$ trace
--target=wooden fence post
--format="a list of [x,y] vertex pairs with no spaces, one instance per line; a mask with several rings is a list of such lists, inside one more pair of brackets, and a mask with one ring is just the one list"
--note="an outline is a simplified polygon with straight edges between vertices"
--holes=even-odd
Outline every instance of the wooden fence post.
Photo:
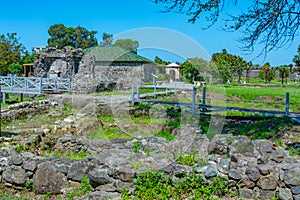
[[288,116],[289,114],[289,92],[287,92],[286,95],[286,103],[285,116]]

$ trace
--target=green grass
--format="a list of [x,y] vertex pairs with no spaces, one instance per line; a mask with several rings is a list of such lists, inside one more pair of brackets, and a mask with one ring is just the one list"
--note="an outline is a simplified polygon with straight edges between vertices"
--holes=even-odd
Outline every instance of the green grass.
[[[283,111],[285,109],[285,105],[286,93],[289,92],[290,96],[290,111],[296,112],[300,112],[300,87],[290,86],[283,87],[279,86],[275,87],[266,86],[262,87],[252,87],[240,85],[235,86],[233,85],[207,85],[207,91],[209,92],[223,94],[226,98],[226,106],[234,106],[250,108],[257,108],[264,109],[279,110]],[[209,96],[206,102],[216,105],[220,105],[225,104],[213,98],[213,102],[210,102]]]
[[110,126],[104,126],[102,127],[101,127],[95,131],[92,132],[88,134],[87,138],[90,139],[107,139],[124,138],[131,138],[132,136],[126,134],[119,129],[121,128]]

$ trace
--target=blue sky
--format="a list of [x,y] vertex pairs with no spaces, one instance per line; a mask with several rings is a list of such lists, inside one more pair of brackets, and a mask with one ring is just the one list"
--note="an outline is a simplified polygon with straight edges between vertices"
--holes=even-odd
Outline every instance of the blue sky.
[[[109,1],[93,0],[80,1],[68,0],[14,0],[0,0],[0,34],[16,32],[21,41],[29,51],[34,46],[46,46],[49,36],[47,32],[48,28],[54,24],[61,23],[68,27],[75,27],[79,25],[90,30],[94,30],[98,32],[96,36],[99,42],[102,41],[102,32],[110,33],[117,36],[127,31],[146,28],[152,27],[156,30],[162,28],[171,32],[183,35],[197,43],[201,46],[208,55],[218,52],[225,48],[230,53],[241,56],[246,60],[261,65],[265,62],[270,62],[272,66],[275,66],[292,63],[292,59],[297,52],[297,48],[300,43],[299,34],[291,46],[269,53],[266,59],[262,57],[255,59],[257,54],[247,55],[243,55],[239,47],[241,44],[236,41],[240,33],[230,33],[219,30],[222,23],[222,20],[207,30],[202,30],[200,22],[193,24],[187,22],[188,18],[186,16],[174,13],[160,13],[159,11],[162,7],[153,3],[152,0],[113,0]],[[156,54],[164,59],[172,62],[180,60],[183,57],[195,57],[193,53],[184,56],[172,53],[165,53],[165,51],[154,51],[151,53],[147,49],[142,49],[138,52],[152,60]],[[228,10],[238,12],[246,7],[233,7],[233,5],[226,5]],[[159,36],[155,35],[145,35],[144,39],[148,41],[157,40]],[[170,39],[170,43],[178,43],[178,46],[182,46],[183,42]],[[186,52],[193,51],[193,44],[189,47],[186,47]],[[170,49],[166,48],[167,52]]]

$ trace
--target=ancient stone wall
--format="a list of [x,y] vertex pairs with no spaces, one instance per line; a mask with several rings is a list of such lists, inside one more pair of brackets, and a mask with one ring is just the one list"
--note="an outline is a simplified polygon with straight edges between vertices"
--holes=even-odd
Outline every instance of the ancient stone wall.
[[[64,197],[70,182],[79,182],[81,178],[88,177],[90,182],[93,187],[93,191],[86,195],[83,199],[119,199],[123,187],[127,187],[132,192],[134,179],[141,172],[153,169],[175,177],[180,177],[187,173],[195,173],[208,179],[217,176],[226,177],[230,183],[230,187],[236,191],[241,199],[258,199],[263,200],[270,199],[276,196],[280,199],[289,199],[300,200],[300,162],[290,157],[287,152],[267,140],[259,140],[251,141],[248,137],[242,136],[233,137],[232,135],[216,135],[211,142],[205,135],[195,133],[194,127],[186,126],[181,129],[181,137],[169,142],[162,138],[156,137],[137,137],[133,139],[93,140],[77,137],[70,133],[56,139],[55,148],[65,152],[69,151],[74,152],[87,151],[90,155],[84,160],[79,160],[60,159],[56,157],[45,158],[28,152],[17,153],[14,148],[4,147],[0,148],[0,181],[7,187],[24,188],[29,179],[38,193],[43,194],[47,193],[60,194]],[[181,155],[194,151],[196,156],[207,159],[206,165],[196,165],[192,167],[178,164],[175,159],[177,155]],[[30,137],[38,137],[31,142],[41,141],[46,133],[38,131]],[[133,147],[136,142],[141,143],[141,149],[147,148],[150,152],[146,153],[142,150],[135,153]],[[137,167],[131,163],[140,163]]]
[[82,49],[74,49],[66,47],[61,50],[57,49],[53,47],[49,47],[45,51],[38,54],[37,55],[34,62],[34,72],[35,76],[40,77],[44,77],[53,78],[58,77],[67,78],[73,78],[78,71],[79,63],[81,61],[83,54],[84,54]]

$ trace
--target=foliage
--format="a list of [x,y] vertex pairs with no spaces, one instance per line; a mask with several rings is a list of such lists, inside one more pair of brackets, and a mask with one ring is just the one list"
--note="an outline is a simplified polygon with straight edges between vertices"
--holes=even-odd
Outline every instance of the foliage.
[[160,57],[156,56],[154,60],[155,63],[158,64],[162,65],[166,65],[170,64],[170,62],[162,60]]
[[82,178],[80,183],[79,187],[75,188],[75,191],[73,192],[68,193],[67,195],[67,199],[70,200],[74,199],[74,197],[79,197],[79,198],[88,193],[93,189],[89,182],[89,179],[85,177],[86,178]]
[[186,80],[190,83],[192,83],[197,80],[200,80],[200,77],[198,69],[191,63],[192,62],[187,61],[182,64],[183,68],[184,69],[180,70],[181,75],[183,75]]
[[278,67],[279,71],[279,75],[281,79],[282,84],[284,83],[284,79],[286,79],[286,85],[287,83],[287,78],[289,77],[290,73],[289,66],[285,65],[281,66]]
[[220,77],[223,83],[225,83],[229,81],[231,82],[233,79],[234,72],[235,73],[237,73],[239,79],[238,82],[241,83],[241,78],[243,71],[245,68],[250,66],[251,64],[247,62],[240,57],[235,55],[230,54],[225,50],[227,49],[223,49],[221,53],[214,53],[212,56],[212,61],[216,66],[220,75]]
[[55,47],[59,49],[61,49],[67,46],[70,46],[76,48],[87,48],[92,47],[97,45],[97,41],[95,37],[96,31],[89,31],[85,28],[79,26],[75,28],[71,27],[66,27],[62,24],[53,24],[48,30],[48,35],[49,33],[50,37],[48,40],[48,46],[51,47]]
[[266,63],[262,66],[262,68],[259,72],[259,77],[265,80],[265,83],[270,83],[272,79],[273,80],[275,78],[275,74],[276,74],[275,70],[272,70],[270,66],[270,63],[268,62]]
[[139,45],[138,41],[136,41],[129,39],[120,39],[116,41],[115,40],[114,44],[111,45],[114,46],[115,46],[123,48],[133,53],[137,54],[137,49],[139,46]]
[[128,189],[124,188],[121,195],[122,199],[145,199],[143,200],[161,199],[218,199],[215,197],[222,197],[226,195],[231,196],[236,196],[236,193],[232,191],[229,187],[228,181],[222,178],[218,177],[206,180],[201,176],[195,173],[192,173],[188,175],[184,175],[182,178],[174,179],[170,176],[168,176],[161,172],[149,171],[140,174],[135,180],[134,190],[131,194]]
[[99,45],[99,46],[104,47],[108,47],[112,45],[113,40],[113,36],[114,35],[103,32],[102,38],[103,40]]
[[20,43],[16,33],[7,33],[6,35],[2,34],[0,36],[0,75],[5,75],[10,72],[8,70],[9,65],[11,70],[12,69],[17,66],[17,67],[21,67],[19,62],[21,58],[22,53],[24,53],[25,47]]
[[298,46],[297,55],[294,56],[293,61],[297,67],[297,71],[300,72],[300,45]]
[[[300,15],[300,4],[298,0],[293,0],[289,1],[283,0],[272,0],[266,1],[262,0],[252,1],[249,0],[249,5],[246,10],[237,13],[234,9],[229,10],[225,19],[224,30],[229,31],[238,31],[242,33],[242,36],[238,39],[243,45],[243,50],[247,52],[253,52],[255,44],[264,44],[264,46],[260,53],[266,53],[272,50],[286,45],[293,41],[297,35],[297,32],[300,25],[299,21]],[[217,21],[225,5],[227,6],[228,2],[232,2],[237,8],[246,2],[238,0],[222,0],[218,1],[214,0],[201,1],[195,0],[184,0],[180,1],[164,0],[155,0],[155,4],[162,3],[165,7],[164,12],[174,11],[189,16],[189,22],[195,23],[197,20],[202,19],[201,23],[209,25],[204,28],[209,27]]]
[[180,155],[176,158],[176,162],[179,164],[190,166],[194,166],[196,163],[200,162],[201,165],[203,165],[207,164],[207,161],[205,159],[201,158],[195,154],[197,153],[195,152],[190,152],[192,153],[183,154],[185,155]]

